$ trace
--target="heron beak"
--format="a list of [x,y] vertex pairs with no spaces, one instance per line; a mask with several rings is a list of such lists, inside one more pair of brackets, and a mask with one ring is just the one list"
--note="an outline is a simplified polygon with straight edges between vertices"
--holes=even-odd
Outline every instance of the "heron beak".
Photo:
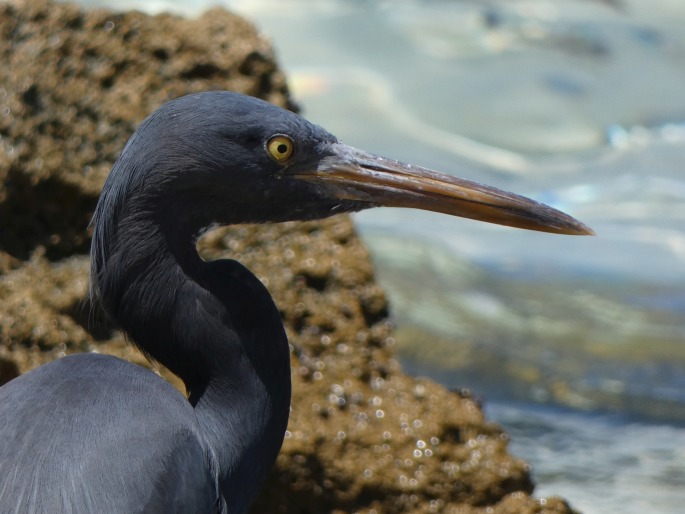
[[377,156],[340,143],[331,144],[332,151],[322,159],[315,170],[293,172],[296,178],[324,185],[339,199],[365,202],[375,206],[383,206],[413,208],[431,211],[508,226],[532,230],[571,235],[594,235],[592,229],[570,216],[546,205],[527,198],[492,187],[413,165]]

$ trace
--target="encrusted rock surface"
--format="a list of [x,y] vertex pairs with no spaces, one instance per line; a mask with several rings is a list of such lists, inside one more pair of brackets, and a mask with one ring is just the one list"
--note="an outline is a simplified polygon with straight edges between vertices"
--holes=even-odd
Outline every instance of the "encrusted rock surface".
[[[67,353],[91,351],[114,354],[148,366],[146,359],[94,313],[87,301],[88,223],[106,173],[137,124],[164,101],[191,92],[214,89],[231,89],[258,96],[288,108],[294,108],[268,42],[261,38],[250,23],[223,10],[214,10],[197,20],[98,10],[86,12],[75,6],[37,1],[16,1],[0,4],[0,211],[0,382]],[[561,499],[535,500],[528,465],[507,453],[507,435],[485,419],[479,405],[468,394],[449,392],[437,384],[403,375],[395,359],[386,298],[375,282],[369,257],[347,216],[316,222],[233,227],[208,234],[199,245],[206,258],[231,257],[241,260],[267,284],[282,312],[292,344],[293,405],[290,425],[282,451],[253,512],[296,513],[349,512],[568,513],[572,510]],[[178,380],[156,365],[151,366],[178,385]]]

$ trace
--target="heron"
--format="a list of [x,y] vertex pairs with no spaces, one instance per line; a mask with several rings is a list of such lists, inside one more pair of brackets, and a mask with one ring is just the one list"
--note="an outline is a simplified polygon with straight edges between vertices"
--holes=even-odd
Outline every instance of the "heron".
[[21,375],[0,388],[0,502],[2,513],[246,513],[281,449],[289,415],[291,392],[289,345],[279,312],[263,283],[235,259],[204,261],[195,246],[202,233],[218,225],[308,220],[380,206],[417,208],[527,229],[564,234],[592,234],[588,227],[562,212],[522,196],[353,148],[300,116],[253,97],[225,91],[191,94],[168,102],[144,120],[130,138],[105,181],[92,220],[90,295],[148,358],[160,362],[183,381],[188,394],[184,395],[151,370],[112,356],[90,353],[66,356]]

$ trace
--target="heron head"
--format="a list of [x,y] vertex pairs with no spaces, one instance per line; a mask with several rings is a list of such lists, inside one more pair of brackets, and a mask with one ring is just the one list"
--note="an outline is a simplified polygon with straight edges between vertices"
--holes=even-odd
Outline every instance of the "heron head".
[[217,223],[263,222],[321,218],[337,213],[355,211],[378,206],[411,207],[521,228],[565,234],[592,234],[590,229],[570,216],[530,199],[471,181],[367,153],[344,144],[328,132],[297,115],[258,99],[230,92],[208,92],[183,97],[167,103],[145,120],[130,140],[107,180],[101,200],[132,212],[154,212],[163,223],[172,223],[195,232]]

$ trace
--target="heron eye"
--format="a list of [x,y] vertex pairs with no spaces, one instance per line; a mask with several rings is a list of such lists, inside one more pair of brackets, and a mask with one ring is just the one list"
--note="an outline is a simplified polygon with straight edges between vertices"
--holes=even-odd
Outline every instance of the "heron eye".
[[277,135],[268,140],[266,147],[267,151],[271,158],[278,162],[283,162],[289,159],[292,155],[294,151],[294,143],[292,139],[283,135]]

